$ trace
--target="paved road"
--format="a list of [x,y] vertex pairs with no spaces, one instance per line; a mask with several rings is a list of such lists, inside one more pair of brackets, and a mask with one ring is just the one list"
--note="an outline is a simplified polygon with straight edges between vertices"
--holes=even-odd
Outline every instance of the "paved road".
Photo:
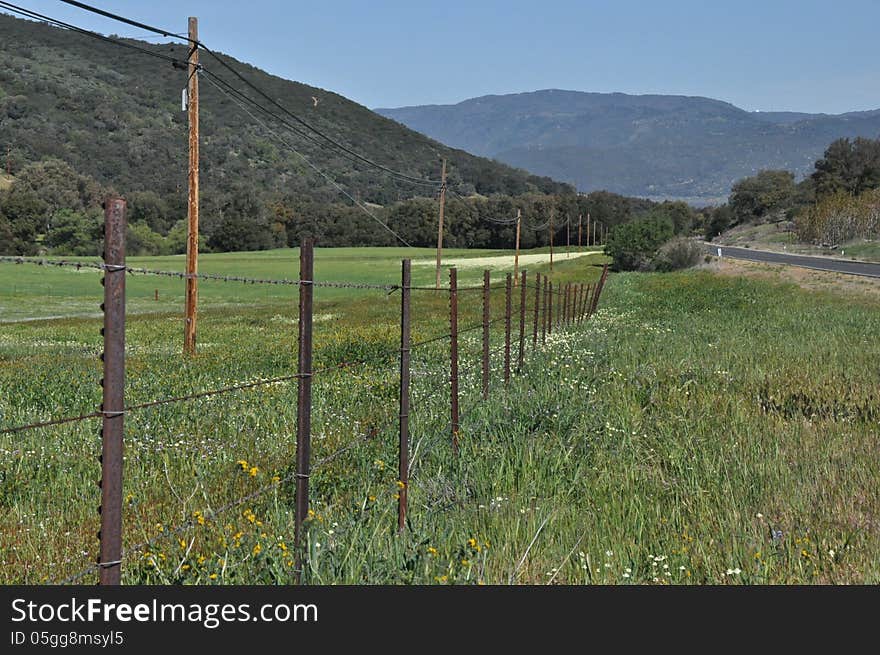
[[880,278],[880,264],[841,260],[830,258],[790,254],[742,248],[722,246],[708,243],[704,245],[709,253],[717,256],[719,247],[723,257],[760,262],[789,265],[861,276]]

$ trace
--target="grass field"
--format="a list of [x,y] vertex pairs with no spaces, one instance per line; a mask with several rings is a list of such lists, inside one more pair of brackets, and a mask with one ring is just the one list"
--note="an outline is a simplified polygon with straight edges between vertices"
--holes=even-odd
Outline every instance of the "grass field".
[[[877,583],[880,579],[880,466],[878,462],[880,303],[860,296],[804,291],[791,284],[692,273],[611,275],[597,315],[531,351],[525,369],[504,392],[496,356],[490,401],[479,401],[478,331],[463,335],[461,454],[454,458],[449,444],[446,345],[442,342],[414,351],[410,520],[404,535],[396,535],[397,295],[383,292],[317,289],[316,366],[371,357],[376,363],[314,379],[313,458],[317,462],[347,443],[357,444],[313,473],[306,581],[314,583]],[[132,554],[124,569],[124,582],[285,583],[292,581],[293,487],[272,480],[290,475],[295,447],[296,384],[285,384],[133,413],[126,417],[125,545],[153,542]],[[204,281],[198,357],[181,360],[180,281],[129,277],[132,304],[141,311],[129,321],[127,401],[136,402],[289,373],[295,362],[295,287],[248,287]],[[0,437],[0,552],[3,583],[56,581],[94,561],[97,528],[99,427],[92,421]],[[66,414],[93,411],[99,401],[99,323],[93,318],[9,322],[0,331],[0,427]],[[1,265],[2,303],[5,319],[40,315],[42,276],[50,275],[58,304],[43,315],[98,305],[97,275]],[[402,250],[317,251],[316,278],[396,282]],[[202,271],[272,277],[296,277],[295,252],[205,256]],[[414,341],[446,333],[445,296],[429,292],[414,299]],[[559,281],[596,276],[595,256],[559,260],[554,273]],[[213,518],[212,511],[265,485],[272,491]],[[479,315],[479,294],[462,294],[463,327]],[[419,283],[433,280],[431,267],[413,267]],[[172,258],[135,265],[169,268]],[[169,529],[185,520],[194,525],[173,535]],[[159,308],[150,298],[161,280]],[[496,292],[492,316],[502,308]]]

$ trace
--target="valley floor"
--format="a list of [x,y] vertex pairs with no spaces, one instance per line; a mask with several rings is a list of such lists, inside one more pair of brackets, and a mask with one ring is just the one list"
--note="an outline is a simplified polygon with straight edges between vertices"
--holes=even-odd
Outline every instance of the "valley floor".
[[[637,584],[880,583],[880,395],[880,296],[764,272],[758,265],[727,262],[719,269],[667,274],[612,274],[597,315],[528,349],[525,367],[505,391],[496,354],[490,400],[479,400],[479,332],[463,340],[460,454],[449,446],[447,345],[419,352],[413,364],[412,446],[409,520],[403,535],[396,533],[396,355],[380,355],[399,346],[396,326],[397,298],[384,293],[321,296],[317,308],[316,365],[377,353],[373,364],[315,380],[313,424],[315,462],[355,439],[358,444],[313,472],[306,580],[311,583],[463,584],[470,583]],[[284,383],[213,399],[126,416],[125,547],[131,550],[122,578],[128,583],[291,583],[294,487],[286,482],[294,457],[296,386]],[[98,439],[93,425],[75,425],[0,437],[0,552],[3,583],[57,581],[94,560]],[[294,291],[281,289],[237,298],[242,306],[207,307],[201,318],[200,355],[190,362],[179,359],[180,318],[169,312],[136,317],[129,323],[129,398],[142,400],[289,372],[295,357]],[[78,319],[9,324],[0,339],[0,427],[97,405],[97,321]],[[446,300],[418,301],[415,341],[444,332]],[[593,275],[585,257],[555,266],[558,282]],[[215,515],[227,503],[273,483],[272,491]],[[479,315],[476,298],[466,301],[464,325]],[[381,270],[400,269],[394,254]]]

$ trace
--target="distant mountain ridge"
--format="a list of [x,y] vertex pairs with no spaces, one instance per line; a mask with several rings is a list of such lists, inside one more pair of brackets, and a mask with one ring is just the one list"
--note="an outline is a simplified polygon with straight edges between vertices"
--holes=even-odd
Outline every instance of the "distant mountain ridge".
[[785,168],[800,176],[807,175],[828,144],[837,138],[862,136],[876,138],[880,133],[880,110],[853,112],[837,115],[790,112],[748,112],[727,102],[697,96],[631,95],[620,93],[591,93],[550,89],[527,93],[482,96],[451,105],[434,105],[373,110],[445,144],[576,185],[582,192],[602,189],[633,196],[682,199],[697,203],[718,202],[726,197],[734,181],[765,168]]

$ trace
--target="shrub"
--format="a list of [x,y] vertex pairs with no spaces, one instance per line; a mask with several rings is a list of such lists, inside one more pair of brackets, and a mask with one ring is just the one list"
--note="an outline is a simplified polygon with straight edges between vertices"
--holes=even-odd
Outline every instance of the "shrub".
[[704,254],[702,248],[693,240],[683,237],[676,237],[661,246],[654,258],[653,265],[656,271],[675,271],[693,267],[699,263]]
[[669,216],[659,213],[649,213],[643,218],[620,225],[614,228],[609,237],[606,252],[613,258],[613,269],[618,270],[651,270],[653,258],[659,247],[673,236],[673,222]]

